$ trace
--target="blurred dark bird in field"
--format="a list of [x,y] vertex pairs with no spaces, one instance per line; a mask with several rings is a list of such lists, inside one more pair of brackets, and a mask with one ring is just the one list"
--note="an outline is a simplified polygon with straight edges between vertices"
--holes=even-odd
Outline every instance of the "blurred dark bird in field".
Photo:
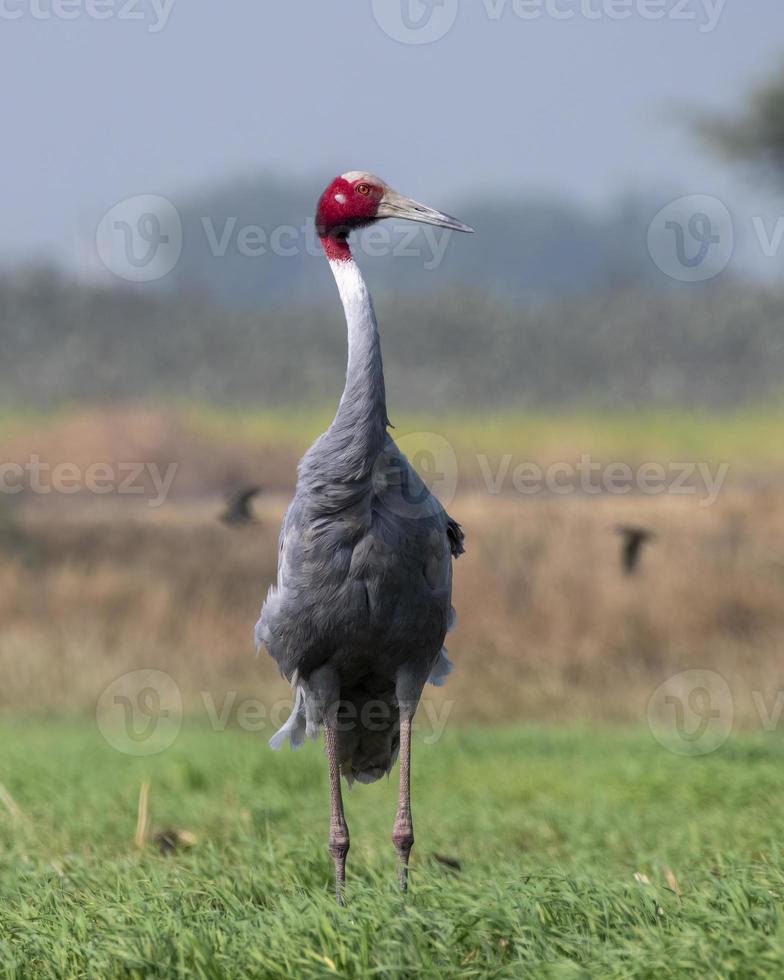
[[231,526],[258,523],[250,505],[251,500],[261,492],[262,488],[257,485],[250,485],[229,492],[226,496],[226,508],[220,517],[221,522]]
[[462,869],[462,865],[459,859],[450,856],[437,853],[433,853],[433,858],[437,863],[453,871],[460,872]]
[[631,525],[616,525],[615,530],[621,537],[621,566],[625,575],[633,575],[638,569],[644,545],[656,538],[656,534],[648,529]]
[[266,647],[296,691],[292,716],[269,743],[278,749],[287,738],[294,749],[324,729],[329,769],[331,810],[329,848],[334,861],[337,900],[342,903],[349,835],[344,813],[340,778],[370,783],[388,773],[400,754],[400,789],[392,839],[398,855],[400,886],[406,889],[409,855],[414,842],[410,798],[411,723],[426,682],[441,685],[452,667],[442,643],[455,618],[451,604],[452,560],[464,551],[461,526],[447,514],[389,435],[379,333],[372,301],[349,247],[349,233],[385,218],[406,219],[466,233],[472,229],[449,216],[396,193],[379,178],[364,172],[351,172],[335,179],[323,194],[317,210],[317,230],[337,284],[347,323],[348,357],[345,388],[333,422],[300,462],[295,493],[280,535],[277,584],[270,589],[256,628],[257,643]]
[[187,830],[182,830],[175,828],[168,828],[154,833],[152,840],[162,855],[171,855],[181,850],[193,847],[197,842],[196,836]]

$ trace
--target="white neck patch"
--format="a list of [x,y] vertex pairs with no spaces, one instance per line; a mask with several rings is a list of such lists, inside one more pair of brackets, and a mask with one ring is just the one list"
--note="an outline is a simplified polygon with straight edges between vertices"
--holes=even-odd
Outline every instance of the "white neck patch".
[[344,309],[347,324],[349,347],[349,358],[351,358],[352,352],[363,346],[363,342],[376,335],[377,326],[371,298],[358,266],[352,259],[344,260],[336,259],[329,261]]

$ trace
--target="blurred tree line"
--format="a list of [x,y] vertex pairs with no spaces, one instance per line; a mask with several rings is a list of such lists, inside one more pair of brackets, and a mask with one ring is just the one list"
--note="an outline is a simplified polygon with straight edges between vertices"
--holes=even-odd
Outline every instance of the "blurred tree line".
[[[666,292],[620,289],[604,295],[522,307],[473,288],[417,296],[381,292],[375,300],[381,326],[390,404],[398,411],[584,406],[663,405],[731,407],[775,396],[784,376],[784,292],[728,283]],[[345,328],[336,295],[331,302],[249,312],[228,310],[193,296],[155,296],[128,289],[106,289],[69,282],[48,270],[0,278],[0,389],[7,404],[45,406],[72,400],[193,399],[225,405],[330,405],[341,391],[346,355]]]

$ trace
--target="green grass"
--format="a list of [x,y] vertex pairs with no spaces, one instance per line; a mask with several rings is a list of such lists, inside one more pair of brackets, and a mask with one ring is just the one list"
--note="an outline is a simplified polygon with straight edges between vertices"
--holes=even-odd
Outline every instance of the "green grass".
[[[396,791],[394,779],[348,793],[346,809],[352,836],[346,909],[334,906],[326,843],[326,773],[320,747],[273,755],[257,735],[187,726],[172,747],[154,758],[129,758],[111,749],[89,724],[81,722],[4,721],[0,726],[0,779],[22,813],[14,818],[0,802],[0,976],[17,978],[208,977],[577,977],[772,977],[784,972],[784,743],[776,736],[731,740],[712,756],[688,760],[670,755],[645,733],[513,729],[452,732],[436,745],[415,744],[414,815],[417,838],[409,897],[397,894],[391,833]],[[190,829],[199,839],[193,850],[163,858],[151,846],[138,855],[132,845],[139,785],[149,778],[152,824]],[[464,869],[457,874],[433,860],[434,852],[458,857]]]
[[[453,413],[440,417],[397,413],[393,419],[398,434],[434,432],[447,439],[458,454],[481,451],[490,455],[515,452],[535,460],[571,451],[612,459],[633,460],[684,459],[714,463],[728,461],[748,467],[784,465],[784,448],[780,436],[784,421],[784,408],[779,404],[755,406],[731,412],[671,410],[550,412],[513,410],[493,413]],[[304,450],[329,424],[335,411],[265,410],[230,411],[199,406],[185,410],[186,417],[197,431],[223,439],[240,437],[266,444],[278,443]]]
[[[728,411],[651,409],[603,411],[592,409],[551,412],[517,409],[495,412],[450,413],[439,416],[396,412],[393,419],[398,437],[419,433],[435,433],[447,439],[459,457],[481,453],[494,456],[510,453],[531,461],[576,457],[584,453],[600,459],[634,461],[687,460],[715,464],[732,460],[733,466],[748,470],[784,467],[784,444],[780,437],[784,421],[784,405],[779,401]],[[197,436],[228,442],[239,440],[303,452],[330,423],[336,407],[276,409],[255,408],[229,409],[180,401],[157,405],[162,413],[172,412]],[[0,405],[0,441],[33,435],[53,422],[90,407],[68,402],[55,411],[36,411]],[[412,452],[418,443],[415,435],[407,445]]]

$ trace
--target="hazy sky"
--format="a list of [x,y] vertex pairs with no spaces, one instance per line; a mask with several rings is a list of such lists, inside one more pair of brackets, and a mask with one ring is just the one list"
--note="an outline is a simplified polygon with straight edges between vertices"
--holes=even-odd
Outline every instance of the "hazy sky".
[[670,185],[713,194],[726,178],[723,170],[691,142],[675,119],[678,103],[730,107],[784,55],[784,5],[781,0],[455,0],[382,0],[340,3],[323,0],[0,0],[0,61],[4,91],[0,252],[7,256],[35,252],[62,255],[71,248],[85,217],[131,194],[177,191],[233,174],[266,169],[324,177],[356,167],[374,170],[407,193],[444,206],[466,189],[512,191],[554,188],[580,199],[599,202],[628,186]]

